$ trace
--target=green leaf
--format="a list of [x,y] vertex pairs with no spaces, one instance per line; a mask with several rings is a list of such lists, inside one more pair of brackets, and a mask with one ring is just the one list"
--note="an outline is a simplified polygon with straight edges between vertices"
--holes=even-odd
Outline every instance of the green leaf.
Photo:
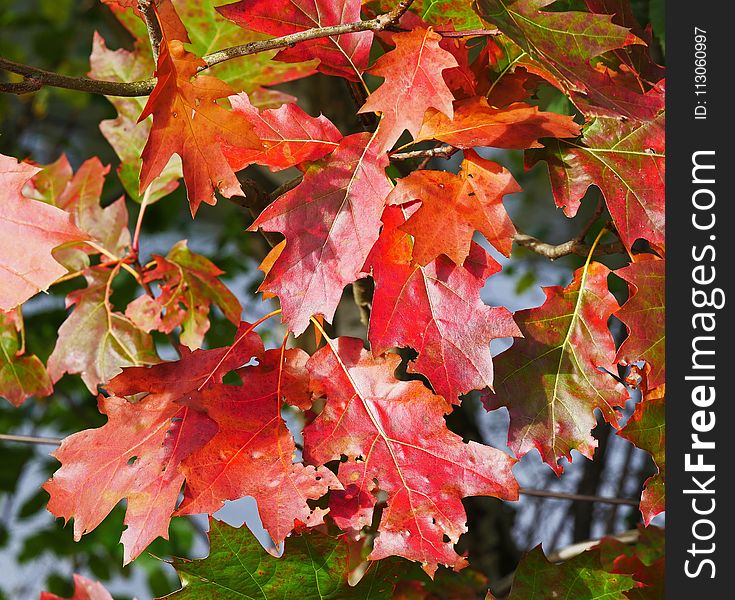
[[48,361],[49,374],[54,382],[66,373],[79,373],[90,392],[96,393],[98,384],[105,383],[120,372],[122,367],[154,364],[158,362],[152,338],[136,326],[124,315],[114,311],[109,298],[112,286],[112,281],[119,270],[95,267],[84,272],[89,286],[71,293],[67,298],[67,306],[75,304],[74,310],[59,329],[59,336],[55,347]]
[[628,600],[624,593],[637,585],[630,575],[611,574],[602,569],[598,552],[585,552],[559,565],[547,561],[540,545],[525,555],[516,571],[512,588],[508,600],[547,600],[567,598],[577,600]]
[[[433,25],[447,25],[450,21],[454,26],[455,30],[478,29],[482,28],[482,22],[474,11],[471,0],[415,0],[411,6],[410,10],[416,13],[427,23]],[[396,4],[395,0],[380,0],[379,5],[380,12],[387,12],[393,9]]]
[[25,355],[21,346],[19,335],[22,329],[22,317],[19,309],[7,312],[0,311],[0,396],[5,398],[17,407],[31,396],[47,396],[53,392],[51,381],[42,362],[34,355]]
[[348,560],[348,545],[342,538],[335,538],[313,531],[307,534],[295,535],[286,540],[283,556],[279,559],[267,553],[246,526],[234,528],[210,517],[210,553],[207,558],[194,561],[175,558],[173,564],[179,575],[183,588],[171,595],[180,600],[193,599],[239,598],[264,600],[294,598],[301,600],[376,600],[391,598],[401,562],[391,559],[373,562],[360,582],[352,588],[347,582]]

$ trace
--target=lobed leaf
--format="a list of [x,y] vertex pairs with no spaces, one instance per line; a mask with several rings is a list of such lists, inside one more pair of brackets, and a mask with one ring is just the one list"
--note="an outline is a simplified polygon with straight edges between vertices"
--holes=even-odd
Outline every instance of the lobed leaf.
[[408,130],[414,138],[418,133],[426,111],[432,107],[451,119],[453,114],[452,100],[453,96],[442,75],[443,71],[459,66],[454,56],[440,46],[441,36],[430,28],[417,28],[412,31],[393,35],[392,40],[396,47],[378,59],[369,72],[373,75],[384,78],[382,85],[368,96],[367,100],[357,113],[379,112],[381,116],[376,142],[381,149],[390,149],[400,137],[404,130]]
[[378,237],[381,213],[391,188],[384,171],[388,163],[387,155],[376,150],[374,137],[367,132],[344,137],[335,151],[320,161],[309,165],[300,184],[267,207],[251,226],[250,230],[278,231],[286,237],[286,243],[259,289],[280,297],[284,320],[294,334],[299,335],[307,328],[311,315],[322,315],[331,322],[345,286],[359,278],[367,256]]
[[292,536],[286,541],[283,556],[278,558],[266,553],[251,532],[244,526],[237,529],[211,518],[210,523],[210,552],[207,558],[194,561],[177,558],[172,562],[182,582],[182,589],[173,593],[170,597],[182,599],[220,598],[224,589],[231,597],[258,598],[264,600],[279,600],[284,598],[297,597],[303,600],[386,600],[392,597],[400,566],[396,560],[388,560],[373,564],[357,585],[353,587],[347,582],[348,545],[342,538],[334,538],[318,532],[304,533]]
[[398,207],[387,207],[383,217],[383,231],[368,261],[375,283],[368,336],[374,353],[380,354],[395,346],[414,348],[419,354],[412,368],[427,377],[436,392],[455,404],[459,395],[493,385],[493,366],[489,345],[491,340],[521,334],[506,308],[486,306],[479,297],[487,278],[500,270],[500,266],[477,244],[471,243],[468,259],[459,267],[442,255],[423,267],[411,260],[412,244],[409,236],[399,229],[406,219]]
[[664,248],[664,204],[665,182],[664,127],[664,112],[650,122],[621,121],[599,117],[586,126],[581,141],[548,141],[544,150],[534,150],[527,154],[527,165],[531,166],[542,160],[547,162],[556,203],[569,218],[576,214],[582,198],[591,185],[596,185],[602,191],[611,216],[623,243],[629,250],[637,239],[643,238],[659,249]]
[[224,272],[205,257],[189,250],[185,239],[174,245],[166,257],[154,256],[155,265],[142,276],[147,284],[158,280],[161,293],[155,299],[145,294],[129,304],[125,313],[128,318],[147,333],[154,329],[170,334],[176,327],[182,326],[180,341],[192,350],[200,347],[210,324],[208,317],[212,304],[217,305],[228,320],[237,325],[240,321],[242,308],[237,298],[218,278]]
[[[41,290],[45,290],[67,271],[52,255],[52,251],[59,246],[89,239],[88,235],[75,226],[69,214],[58,208],[22,196],[21,191],[25,183],[40,170],[36,167],[18,162],[13,158],[0,155],[0,271],[3,275],[3,284],[0,288],[0,310],[7,311],[21,304]],[[18,240],[24,240],[23,251],[18,251]]]
[[496,368],[500,376],[496,386],[497,396],[486,397],[486,405],[490,411],[505,406],[510,412],[509,445],[519,458],[535,447],[547,464],[559,475],[564,468],[558,463],[563,456],[571,460],[572,448],[591,460],[597,443],[590,433],[596,424],[595,409],[599,409],[604,419],[617,428],[619,415],[615,407],[624,405],[628,395],[622,385],[600,368],[612,368],[615,352],[614,342],[607,325],[610,315],[619,308],[607,287],[609,268],[593,261],[577,270],[570,285],[563,289],[558,286],[545,288],[546,300],[541,307],[516,312],[514,318],[524,338],[514,342],[513,347],[495,360]]
[[346,489],[330,493],[333,520],[343,529],[358,530],[371,523],[379,490],[387,496],[370,560],[376,560],[396,555],[420,562],[428,574],[433,575],[439,563],[461,569],[467,562],[453,550],[453,545],[466,530],[466,517],[461,499],[467,496],[486,495],[507,499],[517,499],[518,487],[510,469],[515,460],[499,450],[471,442],[465,444],[461,437],[449,431],[444,420],[451,406],[446,400],[433,394],[418,381],[398,381],[392,375],[401,359],[395,354],[374,357],[364,350],[360,339],[338,338],[316,352],[307,363],[315,392],[326,396],[324,410],[304,429],[304,457],[309,463],[320,464],[346,457],[339,465],[338,477]]

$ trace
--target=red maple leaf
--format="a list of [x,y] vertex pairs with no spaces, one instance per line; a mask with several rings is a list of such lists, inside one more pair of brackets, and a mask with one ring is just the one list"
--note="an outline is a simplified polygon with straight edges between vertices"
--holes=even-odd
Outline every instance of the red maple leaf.
[[572,448],[591,459],[597,443],[590,433],[596,424],[595,409],[599,409],[607,422],[617,427],[619,415],[615,407],[624,405],[627,395],[623,387],[609,374],[598,368],[613,368],[615,345],[607,324],[610,316],[619,306],[607,288],[608,267],[593,261],[577,270],[571,283],[565,289],[558,286],[545,288],[546,300],[541,307],[515,312],[514,317],[523,335],[523,339],[514,341],[513,347],[495,359],[497,396],[490,396],[485,400],[490,411],[505,405],[510,412],[509,445],[519,458],[535,447],[547,464],[559,475],[564,468],[558,463],[563,456],[571,460]]
[[378,490],[387,494],[387,506],[384,510],[370,558],[374,560],[396,555],[420,562],[429,574],[434,574],[439,563],[459,568],[466,564],[465,559],[456,554],[452,546],[466,529],[466,516],[461,501],[465,496],[486,495],[507,499],[517,498],[518,486],[511,472],[515,460],[498,450],[472,442],[465,444],[461,437],[448,430],[443,416],[450,410],[450,404],[417,381],[398,381],[392,375],[401,359],[394,354],[374,358],[364,350],[362,341],[354,338],[338,338],[316,352],[307,362],[314,388],[327,399],[323,411],[304,431],[304,451],[307,462],[320,464],[346,456],[347,460],[339,465],[338,477],[345,487],[351,486],[346,493],[360,497],[362,508],[348,515],[349,503],[342,502],[339,513],[341,523],[357,530],[370,524]]
[[396,45],[395,49],[382,56],[369,71],[373,75],[384,78],[382,85],[369,96],[359,113],[379,112],[382,116],[378,131],[378,145],[383,149],[390,149],[406,129],[416,138],[423,121],[425,112],[432,107],[444,114],[451,120],[453,113],[452,102],[454,97],[442,76],[443,70],[459,66],[451,53],[440,47],[441,36],[431,29],[416,28],[412,31],[393,35],[392,39]]
[[629,334],[618,349],[616,361],[629,365],[640,360],[646,360],[651,367],[647,375],[647,387],[654,388],[665,382],[665,261],[655,258],[651,255],[637,255],[638,260],[625,267],[613,272],[629,283],[630,295],[627,302],[614,314],[625,324]]
[[413,368],[428,378],[436,392],[452,402],[457,402],[458,396],[471,390],[493,386],[493,367],[489,344],[492,339],[521,335],[509,312],[506,308],[485,306],[479,296],[487,278],[500,270],[500,266],[477,244],[471,243],[468,257],[460,267],[443,256],[422,267],[411,260],[412,245],[410,237],[399,229],[406,219],[399,208],[390,207],[385,210],[381,235],[368,261],[375,283],[375,290],[370,318],[369,339],[374,353],[382,353],[395,346],[410,346],[419,352]]
[[260,290],[279,295],[282,307],[284,320],[297,336],[305,330],[311,316],[321,314],[330,322],[340,300],[344,286],[356,280],[379,233],[381,215],[386,198],[391,189],[384,170],[388,163],[387,155],[376,153],[373,137],[368,133],[346,136],[334,152],[322,160],[309,166],[300,185],[280,197],[259,216],[250,228],[282,232],[286,238],[285,246],[266,276]]
[[[78,229],[73,223],[70,215],[59,208],[22,197],[21,191],[25,183],[41,169],[17,161],[13,158],[0,155],[0,271],[3,275],[3,283],[0,287],[0,310],[11,310],[38,292],[47,288],[68,271],[52,257],[52,250],[61,245],[90,239],[88,235]],[[23,250],[19,251],[18,240],[23,240]]]
[[414,237],[413,258],[419,265],[425,265],[443,253],[458,265],[462,265],[469,252],[472,237],[475,231],[481,232],[494,247],[507,256],[511,254],[513,236],[516,230],[505,209],[502,200],[505,195],[521,191],[510,172],[496,163],[482,158],[472,150],[467,150],[459,176],[446,171],[418,170],[399,180],[387,201],[390,205],[405,205],[420,199],[421,205],[400,228]]
[[223,152],[222,143],[237,147],[260,149],[262,145],[253,131],[250,122],[240,113],[225,108],[216,101],[234,94],[234,90],[217,78],[206,75],[197,75],[198,69],[207,65],[204,61],[187,51],[183,46],[190,41],[182,24],[172,8],[165,12],[166,17],[159,19],[163,33],[156,73],[158,81],[140,116],[139,121],[153,114],[153,123],[150,135],[142,154],[143,161],[140,179],[141,193],[161,174],[174,152],[181,157],[192,215],[196,213],[201,203],[215,204],[214,189],[218,189],[226,197],[243,194],[241,187]]
[[314,119],[294,103],[287,103],[276,109],[259,110],[253,106],[244,92],[229,98],[234,111],[243,114],[252,125],[256,134],[263,143],[264,149],[257,149],[237,147],[225,147],[225,153],[230,164],[234,170],[238,171],[253,163],[269,166],[273,171],[285,169],[309,161],[314,161],[322,158],[336,149],[343,136],[330,120],[322,115]]
[[460,148],[470,149],[479,146],[518,149],[541,147],[538,140],[545,137],[562,138],[576,137],[579,133],[579,127],[570,116],[541,111],[536,107],[518,101],[504,108],[495,108],[490,106],[484,97],[477,96],[455,102],[453,118],[434,110],[430,110],[421,128],[416,137],[416,141],[436,139]]
[[[243,0],[217,8],[219,13],[246,29],[279,36],[287,35],[311,29],[331,26],[360,21],[361,0]],[[298,62],[316,59],[320,61],[318,70],[329,75],[334,75],[357,81],[368,63],[373,34],[370,30],[319,38],[298,43],[292,47],[280,50],[275,59],[287,62]]]

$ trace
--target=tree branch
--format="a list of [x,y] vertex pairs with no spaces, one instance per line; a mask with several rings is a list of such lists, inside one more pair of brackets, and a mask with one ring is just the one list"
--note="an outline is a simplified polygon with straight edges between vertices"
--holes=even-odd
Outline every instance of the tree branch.
[[[72,77],[25,65],[0,57],[0,69],[21,75],[27,80],[32,79],[35,83],[24,83],[1,84],[0,91],[21,94],[37,91],[42,85],[111,96],[132,97],[149,95],[155,87],[156,79],[133,82],[117,82],[92,79],[85,77]],[[259,41],[224,49],[202,57],[206,65],[200,68],[200,71],[229,60],[249,55],[291,46],[304,41],[362,31],[381,31],[395,24],[409,8],[414,0],[402,0],[389,12],[378,16],[374,19],[333,26],[316,28],[267,40]],[[158,34],[152,30],[152,23],[148,23],[153,46],[156,42]],[[150,3],[141,0],[140,5],[141,9]],[[153,22],[158,23],[153,15]]]
[[[558,245],[549,244],[541,241],[530,235],[519,233],[513,236],[513,241],[517,244],[530,250],[551,260],[555,260],[567,255],[574,254],[585,257],[589,254],[590,248],[588,245],[577,239],[573,239]],[[625,248],[620,241],[604,245],[598,245],[595,251],[595,255],[604,255],[625,253]]]
[[[48,86],[110,96],[133,97],[149,95],[155,86],[155,79],[127,83],[92,79],[85,77],[75,77],[63,75],[27,65],[22,64],[0,57],[0,69],[21,75],[25,78],[25,82],[2,84],[0,90],[17,94],[22,94],[38,90],[43,86]],[[30,79],[35,84],[26,84]],[[16,87],[8,89],[12,85]]]
[[0,441],[5,441],[30,444],[43,445],[60,445],[63,440],[58,438],[52,438],[20,435],[8,434],[0,434]]
[[402,161],[420,158],[424,159],[439,158],[443,158],[447,159],[454,155],[460,149],[450,145],[444,145],[433,148],[399,153],[390,155],[390,159],[394,161]]
[[521,488],[518,492],[522,495],[537,497],[549,498],[563,500],[601,503],[633,506],[637,507],[639,504],[639,500],[633,499],[614,497],[605,497],[594,495],[578,494],[528,488]]
[[159,48],[163,38],[162,31],[154,8],[154,4],[152,0],[138,0],[138,7],[142,15],[145,22],[150,42],[154,64],[158,65]]

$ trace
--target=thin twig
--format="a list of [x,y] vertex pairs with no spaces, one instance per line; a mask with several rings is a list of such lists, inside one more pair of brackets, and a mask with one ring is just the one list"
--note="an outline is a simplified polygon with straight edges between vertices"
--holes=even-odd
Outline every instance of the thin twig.
[[[564,256],[574,254],[587,257],[591,248],[576,238],[563,243],[556,245],[543,242],[532,236],[525,234],[518,233],[513,236],[513,241],[520,246],[528,249],[551,260],[555,260]],[[595,250],[595,255],[604,255],[625,253],[625,249],[622,243],[618,241],[603,245],[599,245]]]
[[142,15],[145,22],[151,46],[151,50],[154,64],[158,64],[159,49],[163,36],[157,16],[155,12],[154,4],[153,0],[138,0],[138,7]]
[[537,497],[550,498],[560,500],[564,500],[590,502],[625,505],[635,506],[639,506],[639,501],[634,499],[621,498],[617,497],[606,497],[591,495],[568,493],[557,491],[542,490],[529,488],[521,488],[518,492],[522,495]]
[[447,159],[454,155],[460,149],[449,145],[444,145],[433,148],[399,153],[390,155],[390,159],[394,161],[402,161],[419,158],[425,159],[428,158],[443,158]]
[[4,441],[40,445],[60,445],[63,439],[31,436],[8,434],[0,434],[0,441]]
[[[146,96],[152,92],[156,83],[155,79],[132,82],[117,82],[92,79],[85,77],[73,77],[22,64],[0,57],[0,68],[25,77],[26,82],[1,84],[0,91],[21,94],[37,91],[42,85],[111,96],[129,97]],[[315,28],[280,37],[259,41],[223,49],[202,57],[205,64],[199,68],[200,71],[232,59],[291,46],[298,43],[315,39],[363,31],[381,31],[398,22],[412,4],[414,0],[402,0],[389,12],[378,16],[374,19],[333,26]]]

